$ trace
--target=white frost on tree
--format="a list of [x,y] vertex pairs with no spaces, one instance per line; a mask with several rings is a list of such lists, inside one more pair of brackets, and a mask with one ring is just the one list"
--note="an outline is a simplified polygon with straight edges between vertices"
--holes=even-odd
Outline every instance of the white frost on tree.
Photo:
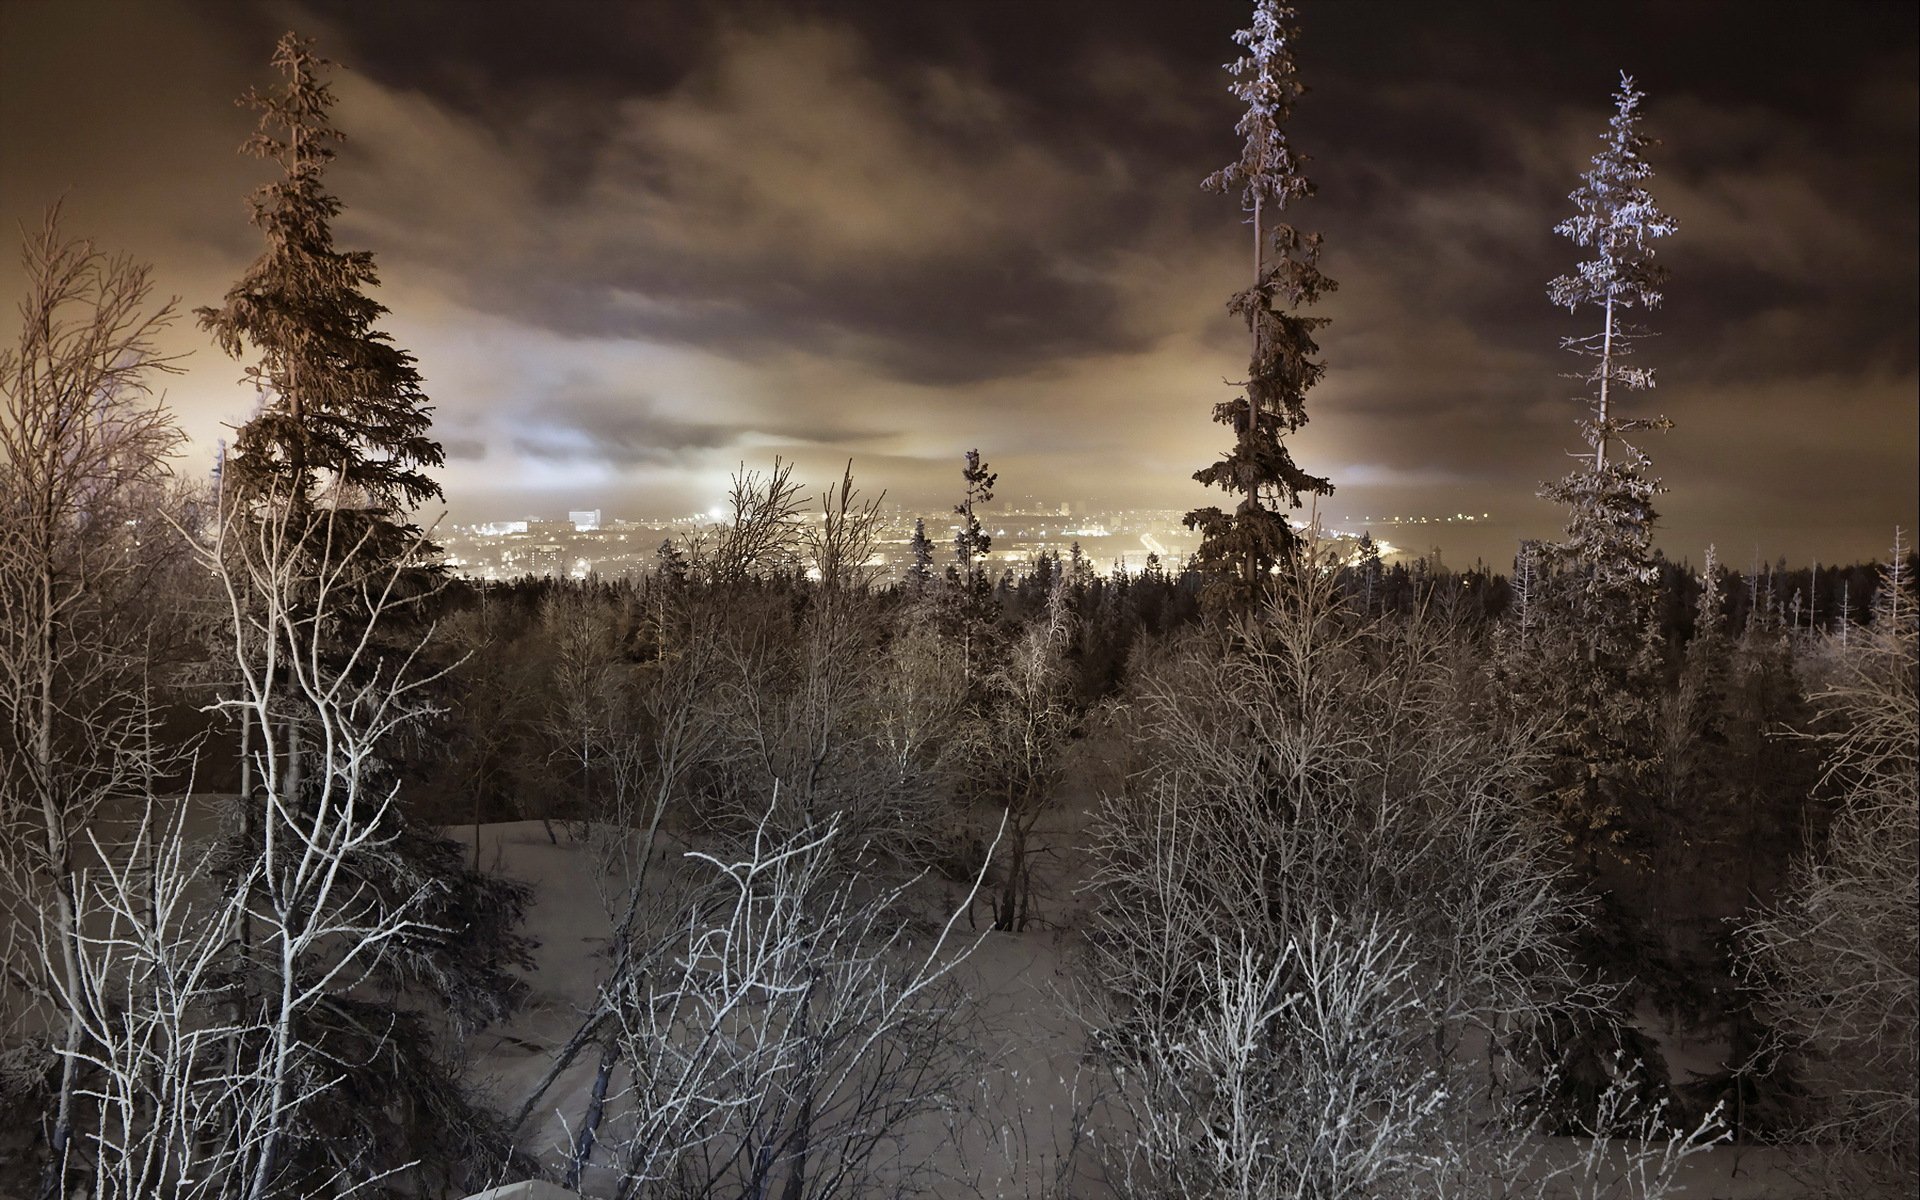
[[1625,435],[1672,428],[1667,417],[1621,418],[1617,392],[1652,389],[1655,377],[1651,368],[1629,365],[1634,342],[1649,333],[1624,319],[1634,307],[1649,311],[1660,303],[1667,270],[1656,264],[1654,242],[1678,229],[1644,186],[1654,173],[1643,152],[1656,142],[1640,131],[1642,93],[1624,73],[1603,148],[1570,196],[1578,211],[1554,228],[1591,255],[1549,285],[1549,299],[1573,313],[1588,305],[1602,312],[1599,330],[1562,339],[1562,347],[1593,362],[1590,368],[1574,376],[1590,388],[1591,411],[1581,422],[1585,465],[1544,489],[1541,495],[1569,506],[1567,539],[1559,549],[1584,579],[1582,609],[1599,655],[1628,649],[1642,613],[1638,601],[1653,578],[1650,556],[1654,496],[1666,489],[1648,473],[1649,460]]

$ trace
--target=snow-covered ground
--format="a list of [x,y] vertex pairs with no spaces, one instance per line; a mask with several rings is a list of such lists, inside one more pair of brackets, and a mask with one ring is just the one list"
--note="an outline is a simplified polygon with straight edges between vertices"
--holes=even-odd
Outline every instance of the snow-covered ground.
[[[1079,813],[1051,838],[1057,849],[1038,909],[1044,925],[1018,935],[961,930],[979,943],[957,974],[979,1009],[973,1029],[984,1068],[962,1111],[926,1120],[909,1141],[945,1181],[930,1194],[942,1196],[993,1196],[1026,1199],[1061,1195],[1063,1157],[1068,1157],[1074,1196],[1097,1198],[1107,1193],[1098,1171],[1099,1149],[1083,1142],[1073,1151],[1097,1082],[1077,1066],[1084,1042],[1069,1009],[1074,990],[1072,945],[1084,900],[1072,891],[1082,874],[1073,856]],[[547,1070],[552,1054],[575,1031],[603,973],[609,923],[591,847],[560,830],[557,846],[538,821],[481,826],[481,860],[535,889],[527,931],[540,942],[529,1007],[509,1024],[480,1033],[472,1045],[474,1071],[504,1109],[512,1110]],[[1811,1194],[1782,1150],[1719,1146],[1687,1163],[1685,1196],[1702,1200],[1782,1200]],[[555,1085],[524,1133],[524,1145],[556,1163],[583,1110],[594,1064],[584,1054]],[[949,881],[922,880],[920,899],[929,912],[955,903],[961,890]],[[1545,1147],[1547,1157],[1575,1153],[1581,1148],[1565,1142]],[[686,843],[662,836],[666,856],[684,854]],[[592,1195],[610,1181],[588,1176],[582,1188]],[[474,830],[467,826],[448,832],[470,845]],[[1713,1067],[1710,1051],[1699,1051],[1701,1070]],[[983,930],[988,918],[984,902],[977,913]]]
[[[1045,1182],[1057,1178],[1077,1111],[1083,1114],[1091,1097],[1089,1082],[1077,1073],[1083,1041],[1063,1002],[1070,980],[1065,954],[1071,929],[1053,928],[1019,934],[992,933],[985,899],[975,903],[976,929],[963,917],[957,924],[957,939],[974,947],[956,974],[977,1009],[970,1028],[983,1069],[971,1092],[958,1097],[959,1111],[925,1119],[909,1138],[908,1157],[919,1155],[950,1183],[938,1195],[1039,1197]],[[472,1071],[504,1110],[514,1110],[547,1072],[553,1055],[576,1030],[606,970],[610,920],[590,845],[557,828],[557,846],[539,821],[482,826],[481,861],[535,888],[525,931],[539,942],[529,1004],[511,1021],[474,1037]],[[584,1053],[557,1081],[523,1134],[523,1145],[557,1164],[586,1103],[595,1063]],[[929,915],[951,913],[964,903],[965,888],[944,880],[923,880],[916,899]],[[664,833],[659,838],[668,857],[686,852],[686,843]],[[470,846],[472,826],[447,831]],[[1078,1157],[1090,1172],[1097,1156],[1087,1148]]]
[[[1078,1066],[1085,1040],[1070,1010],[1075,992],[1074,953],[1087,898],[1075,890],[1084,878],[1084,805],[1077,805],[1038,837],[1043,876],[1036,880],[1037,928],[1017,934],[987,932],[988,905],[977,902],[978,929],[961,919],[957,931],[975,947],[955,975],[978,1009],[969,1027],[980,1071],[949,1112],[924,1119],[909,1137],[903,1156],[932,1167],[934,1196],[1028,1199],[1071,1196],[1096,1200],[1109,1194],[1099,1171],[1100,1149],[1084,1137],[1099,1080]],[[481,865],[531,885],[534,895],[525,930],[538,943],[529,1004],[511,1020],[475,1034],[467,1047],[472,1076],[505,1112],[515,1111],[577,1028],[606,972],[611,884],[600,877],[592,844],[555,825],[556,843],[540,821],[482,825],[478,832]],[[1691,1160],[1684,1169],[1688,1200],[1783,1200],[1825,1194],[1801,1178],[1787,1152],[1769,1148],[1720,1146]],[[522,1133],[522,1146],[557,1165],[586,1104],[596,1057],[588,1051],[559,1078]],[[1713,1047],[1694,1043],[1649,1021],[1649,1031],[1664,1042],[1675,1078],[1720,1068]],[[953,912],[965,897],[963,887],[932,876],[920,882],[913,899],[929,918]],[[196,842],[212,835],[227,797],[200,797],[187,812],[186,833]],[[97,833],[110,849],[130,835],[130,818],[102,819]],[[669,869],[693,846],[663,832],[657,852]],[[611,1178],[590,1173],[581,1185],[587,1195],[609,1193]],[[1582,1147],[1563,1141],[1544,1148],[1548,1157],[1578,1153]],[[448,835],[471,847],[476,831],[468,826],[447,829]]]

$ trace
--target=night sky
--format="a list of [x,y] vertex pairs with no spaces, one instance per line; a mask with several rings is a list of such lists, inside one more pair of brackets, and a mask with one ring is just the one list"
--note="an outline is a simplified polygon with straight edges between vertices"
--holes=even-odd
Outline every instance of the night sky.
[[[154,262],[159,290],[213,305],[261,247],[243,200],[268,169],[235,153],[254,117],[232,101],[246,86],[276,83],[266,59],[285,28],[312,34],[337,69],[339,245],[377,253],[389,333],[419,358],[450,462],[441,476],[455,522],[603,507],[610,518],[709,508],[734,467],[788,456],[818,486],[852,455],[858,481],[910,507],[951,504],[963,451],[977,446],[1000,473],[1002,497],[1163,508],[1216,502],[1189,479],[1228,439],[1208,416],[1246,367],[1246,334],[1223,306],[1248,273],[1249,241],[1235,202],[1197,185],[1240,151],[1223,64],[1249,11],[1244,2],[735,4],[413,2],[128,3],[0,0],[0,214],[9,237],[64,192],[68,230]],[[1491,525],[1434,532],[1450,560],[1510,561],[1516,536],[1553,534],[1559,516],[1535,489],[1566,470],[1580,407],[1558,339],[1598,324],[1550,307],[1544,289],[1579,253],[1551,230],[1604,130],[1621,69],[1645,89],[1655,196],[1682,227],[1659,250],[1673,277],[1640,355],[1661,386],[1632,405],[1678,422],[1646,445],[1668,486],[1658,541],[1674,558],[1845,560],[1882,555],[1896,525],[1916,524],[1919,37],[1908,4],[1301,2],[1298,63],[1310,90],[1290,128],[1319,191],[1288,216],[1326,235],[1325,377],[1294,456],[1339,489],[1321,510],[1337,526],[1370,514],[1492,512]],[[197,445],[182,471],[204,471],[222,426],[246,419],[253,399],[189,317],[170,340],[195,354],[168,392]],[[0,297],[21,293],[9,252]]]

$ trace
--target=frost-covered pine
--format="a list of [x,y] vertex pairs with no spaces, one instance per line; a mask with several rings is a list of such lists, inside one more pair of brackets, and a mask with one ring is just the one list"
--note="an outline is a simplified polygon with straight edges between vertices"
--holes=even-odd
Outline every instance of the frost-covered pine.
[[1596,308],[1601,319],[1598,330],[1562,339],[1562,347],[1592,362],[1578,377],[1590,387],[1591,411],[1580,421],[1584,465],[1541,492],[1569,508],[1566,540],[1557,549],[1579,579],[1579,613],[1589,633],[1589,657],[1599,659],[1633,651],[1656,576],[1651,559],[1651,529],[1656,516],[1652,499],[1665,488],[1648,471],[1649,459],[1625,434],[1672,428],[1666,417],[1624,418],[1618,412],[1620,392],[1653,388],[1653,370],[1628,364],[1634,344],[1647,331],[1625,320],[1633,308],[1648,310],[1658,305],[1667,271],[1655,263],[1654,240],[1671,235],[1678,228],[1643,185],[1654,173],[1643,152],[1655,142],[1639,130],[1641,93],[1624,73],[1603,147],[1571,196],[1578,212],[1554,228],[1590,254],[1573,272],[1550,282],[1549,299],[1572,312]]
[[1292,149],[1284,125],[1304,90],[1292,57],[1294,11],[1271,0],[1256,0],[1252,26],[1234,35],[1248,53],[1225,68],[1235,77],[1229,90],[1248,107],[1236,128],[1246,139],[1240,159],[1206,179],[1204,187],[1220,191],[1238,190],[1253,231],[1253,284],[1230,299],[1229,310],[1247,320],[1253,344],[1245,395],[1215,406],[1214,419],[1234,431],[1235,445],[1224,457],[1195,474],[1195,480],[1242,498],[1231,513],[1212,506],[1188,512],[1184,523],[1203,534],[1197,562],[1215,576],[1214,594],[1251,599],[1275,565],[1293,557],[1299,540],[1285,514],[1300,505],[1303,494],[1326,495],[1334,490],[1329,480],[1308,474],[1295,464],[1284,439],[1306,423],[1305,393],[1324,373],[1313,334],[1327,319],[1302,316],[1299,311],[1336,286],[1316,267],[1322,238],[1276,219],[1291,203],[1312,194],[1313,186],[1302,172],[1306,159]]
[[1219,192],[1240,188],[1243,207],[1257,226],[1263,208],[1282,211],[1290,201],[1312,194],[1312,184],[1299,172],[1305,158],[1296,159],[1283,126],[1305,90],[1290,53],[1298,31],[1283,24],[1296,16],[1293,8],[1280,6],[1273,0],[1256,0],[1252,25],[1232,37],[1249,52],[1224,68],[1236,79],[1228,91],[1249,107],[1235,129],[1246,137],[1241,159],[1208,177],[1202,186]]

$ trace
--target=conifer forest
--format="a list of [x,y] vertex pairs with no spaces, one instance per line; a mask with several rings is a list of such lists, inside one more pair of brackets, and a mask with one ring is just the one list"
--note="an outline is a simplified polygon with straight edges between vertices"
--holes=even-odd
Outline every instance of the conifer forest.
[[[16,245],[0,365],[0,1200],[1007,1197],[1011,1200],[1779,1200],[1920,1195],[1920,559],[1915,556],[1915,19],[1903,6],[1577,5],[1214,0],[1189,6],[504,4],[0,4],[0,127],[0,206]],[[476,569],[463,520],[571,504],[721,463],[672,521],[518,522],[510,570]],[[1774,100],[1808,106],[1801,125],[1712,89],[1791,45]],[[164,122],[210,131],[219,155],[127,134],[103,197],[93,139]],[[1166,528],[1109,560],[1101,515],[1165,498]],[[138,52],[176,80],[121,111],[115,63]],[[1507,524],[1355,516],[1422,505],[1503,509]],[[574,531],[634,547],[624,566],[568,565]],[[1486,96],[1520,78],[1563,99],[1530,112]],[[1686,80],[1677,46],[1698,35],[1725,54]],[[1417,56],[1452,73],[1389,81]]]

